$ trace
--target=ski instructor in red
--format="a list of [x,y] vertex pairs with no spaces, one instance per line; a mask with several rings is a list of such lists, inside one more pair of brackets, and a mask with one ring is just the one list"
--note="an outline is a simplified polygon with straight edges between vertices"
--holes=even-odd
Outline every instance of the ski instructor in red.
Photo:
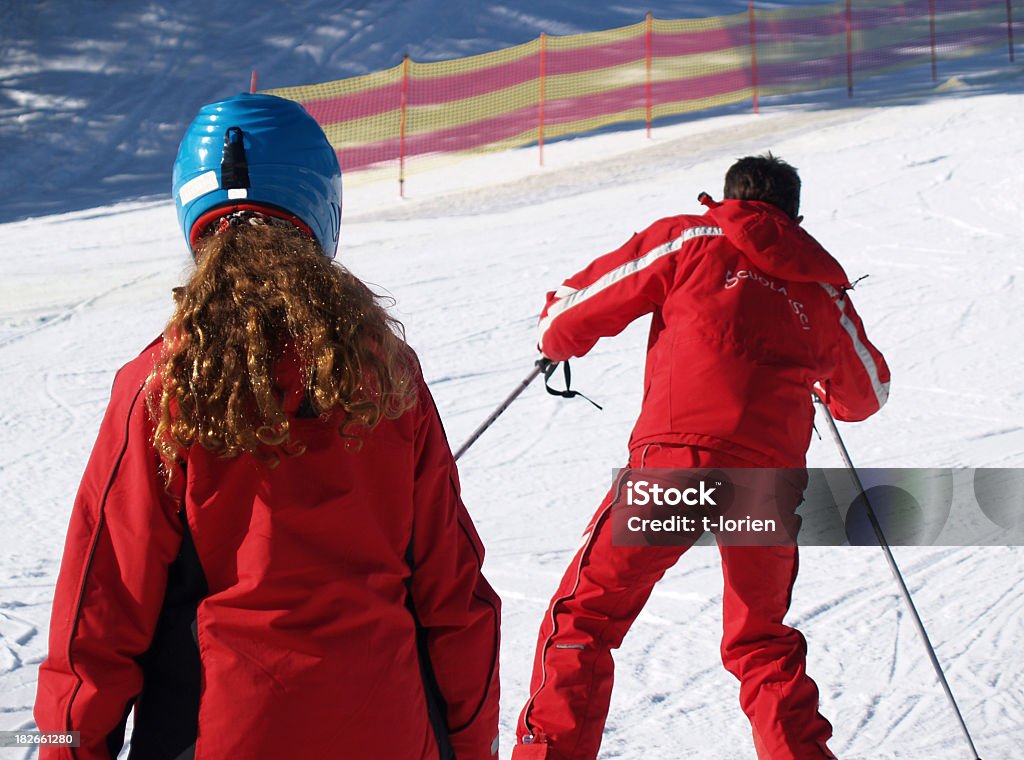
[[[540,322],[542,355],[555,362],[586,354],[601,337],[616,335],[637,318],[652,313],[642,409],[629,443],[631,468],[803,467],[813,427],[812,392],[817,393],[838,420],[859,421],[878,411],[888,396],[889,371],[879,351],[869,342],[847,291],[852,287],[841,265],[799,225],[800,181],[796,169],[770,154],[738,160],[726,174],[723,203],[701,195],[708,212],[660,219],[617,250],[599,258],[549,295]],[[597,756],[609,705],[613,678],[612,650],[617,648],[657,582],[687,547],[612,545],[612,492],[588,524],[583,540],[552,599],[541,626],[528,699],[519,718],[513,759],[591,760]],[[805,669],[806,642],[800,632],[784,624],[798,567],[796,546],[728,546],[720,543],[724,579],[722,661],[740,681],[740,703],[751,724],[759,760],[812,760],[835,757],[826,746],[833,728],[818,711],[818,690]]]

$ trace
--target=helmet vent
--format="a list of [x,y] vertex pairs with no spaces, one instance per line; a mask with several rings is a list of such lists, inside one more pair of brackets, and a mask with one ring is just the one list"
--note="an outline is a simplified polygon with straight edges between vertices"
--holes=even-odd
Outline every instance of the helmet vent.
[[221,164],[221,188],[226,190],[250,188],[247,160],[244,147],[242,130],[238,127],[230,127],[225,131],[223,153]]

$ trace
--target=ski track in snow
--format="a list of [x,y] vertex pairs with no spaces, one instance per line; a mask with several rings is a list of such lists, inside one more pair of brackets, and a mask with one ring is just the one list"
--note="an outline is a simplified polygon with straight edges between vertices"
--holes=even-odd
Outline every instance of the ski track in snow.
[[[736,156],[771,148],[802,169],[806,227],[841,259],[853,277],[871,272],[853,296],[872,336],[888,356],[894,376],[890,406],[866,424],[842,427],[855,461],[864,466],[1024,466],[1023,317],[1016,292],[1024,178],[1008,168],[1024,160],[1019,138],[1024,95],[1012,93],[931,99],[890,108],[808,112],[770,107],[762,116],[732,115],[656,129],[650,144],[637,133],[608,134],[549,145],[546,169],[527,168],[535,158],[528,150],[484,156],[413,176],[410,201],[395,200],[391,180],[347,189],[341,258],[357,274],[390,293],[421,360],[455,447],[531,369],[535,319],[546,290],[660,216],[700,210],[693,198],[703,188],[717,194],[723,171]],[[0,551],[0,729],[32,727],[31,708],[68,513],[116,370],[157,335],[170,311],[169,291],[187,267],[170,203],[141,203],[0,225],[0,381],[5,402],[0,409],[0,498],[6,520]],[[507,757],[527,684],[540,617],[587,521],[625,458],[626,439],[639,406],[646,319],[574,363],[574,385],[606,408],[551,398],[535,383],[459,463],[465,498],[488,549],[487,575],[504,599],[502,757]],[[790,619],[809,641],[809,671],[820,687],[823,713],[835,724],[834,750],[844,759],[964,757],[961,738],[878,548],[804,548]],[[738,707],[738,686],[719,664],[721,580],[717,550],[698,545],[667,573],[621,648],[602,758],[693,758],[724,760],[753,756],[748,726]],[[926,547],[894,550],[983,758],[1012,757],[1024,744],[1024,551],[1019,547]],[[811,442],[811,466],[841,465],[828,438]]]

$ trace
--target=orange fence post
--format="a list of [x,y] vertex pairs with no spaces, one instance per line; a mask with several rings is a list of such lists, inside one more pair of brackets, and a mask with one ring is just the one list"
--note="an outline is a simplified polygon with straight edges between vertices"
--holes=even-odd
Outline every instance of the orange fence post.
[[847,70],[848,92],[848,97],[852,98],[854,85],[853,80],[853,64],[852,41],[852,0],[846,0],[846,12],[845,16],[846,34]]
[[646,102],[646,130],[647,138],[651,139],[652,89],[652,12],[648,11],[646,18],[645,52],[646,66],[645,98]]
[[408,83],[408,74],[409,56],[406,52],[403,57],[402,68],[402,77],[400,103],[399,165],[399,181],[400,197],[404,198],[404,184],[405,178],[404,174],[405,156],[405,138],[407,118]]
[[1015,61],[1014,50],[1013,25],[1012,8],[1011,0],[1006,0],[1007,22],[1009,60],[1011,63]]
[[542,32],[540,36],[539,69],[539,89],[538,112],[538,131],[539,163],[540,167],[544,165],[544,157],[543,153],[544,145],[544,117],[546,62],[546,34]]
[[749,27],[750,33],[752,89],[753,109],[755,113],[759,113],[758,92],[757,63],[756,50],[756,34],[755,15],[754,0],[749,0]]
[[932,81],[937,81],[936,39],[935,24],[935,0],[930,0],[929,5],[930,44],[931,48],[931,59]]
[[257,72],[254,68],[251,73],[250,86],[250,94],[256,93],[257,81]]

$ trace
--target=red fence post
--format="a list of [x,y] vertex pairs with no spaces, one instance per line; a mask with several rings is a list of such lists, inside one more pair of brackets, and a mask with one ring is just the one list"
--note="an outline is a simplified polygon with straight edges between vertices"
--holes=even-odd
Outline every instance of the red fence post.
[[852,0],[846,0],[846,12],[845,16],[846,34],[847,70],[848,92],[848,97],[852,98],[854,86],[853,75],[852,29]]
[[400,103],[400,124],[399,147],[399,175],[400,197],[404,198],[404,184],[405,178],[404,174],[405,158],[405,140],[407,117],[408,83],[408,76],[409,56],[406,52],[403,57],[401,77],[402,76]]
[[254,68],[251,73],[250,86],[250,93],[252,94],[256,93],[257,81],[257,72]]
[[759,113],[758,94],[757,61],[756,52],[756,36],[755,15],[754,0],[749,0],[749,24],[751,55],[752,94],[753,102],[753,109],[755,113]]
[[544,165],[543,151],[544,145],[544,117],[546,62],[546,34],[542,32],[540,36],[539,71],[539,91],[538,114],[538,131],[539,163],[540,167]]
[[645,83],[646,119],[646,130],[647,138],[651,139],[652,103],[652,12],[648,11],[646,18],[645,45],[646,78]]
[[932,81],[937,81],[936,39],[935,26],[935,0],[930,0],[929,5],[930,42],[931,48],[931,59]]
[[1015,61],[1014,50],[1013,25],[1012,8],[1011,0],[1006,0],[1007,22],[1009,60],[1011,63]]

